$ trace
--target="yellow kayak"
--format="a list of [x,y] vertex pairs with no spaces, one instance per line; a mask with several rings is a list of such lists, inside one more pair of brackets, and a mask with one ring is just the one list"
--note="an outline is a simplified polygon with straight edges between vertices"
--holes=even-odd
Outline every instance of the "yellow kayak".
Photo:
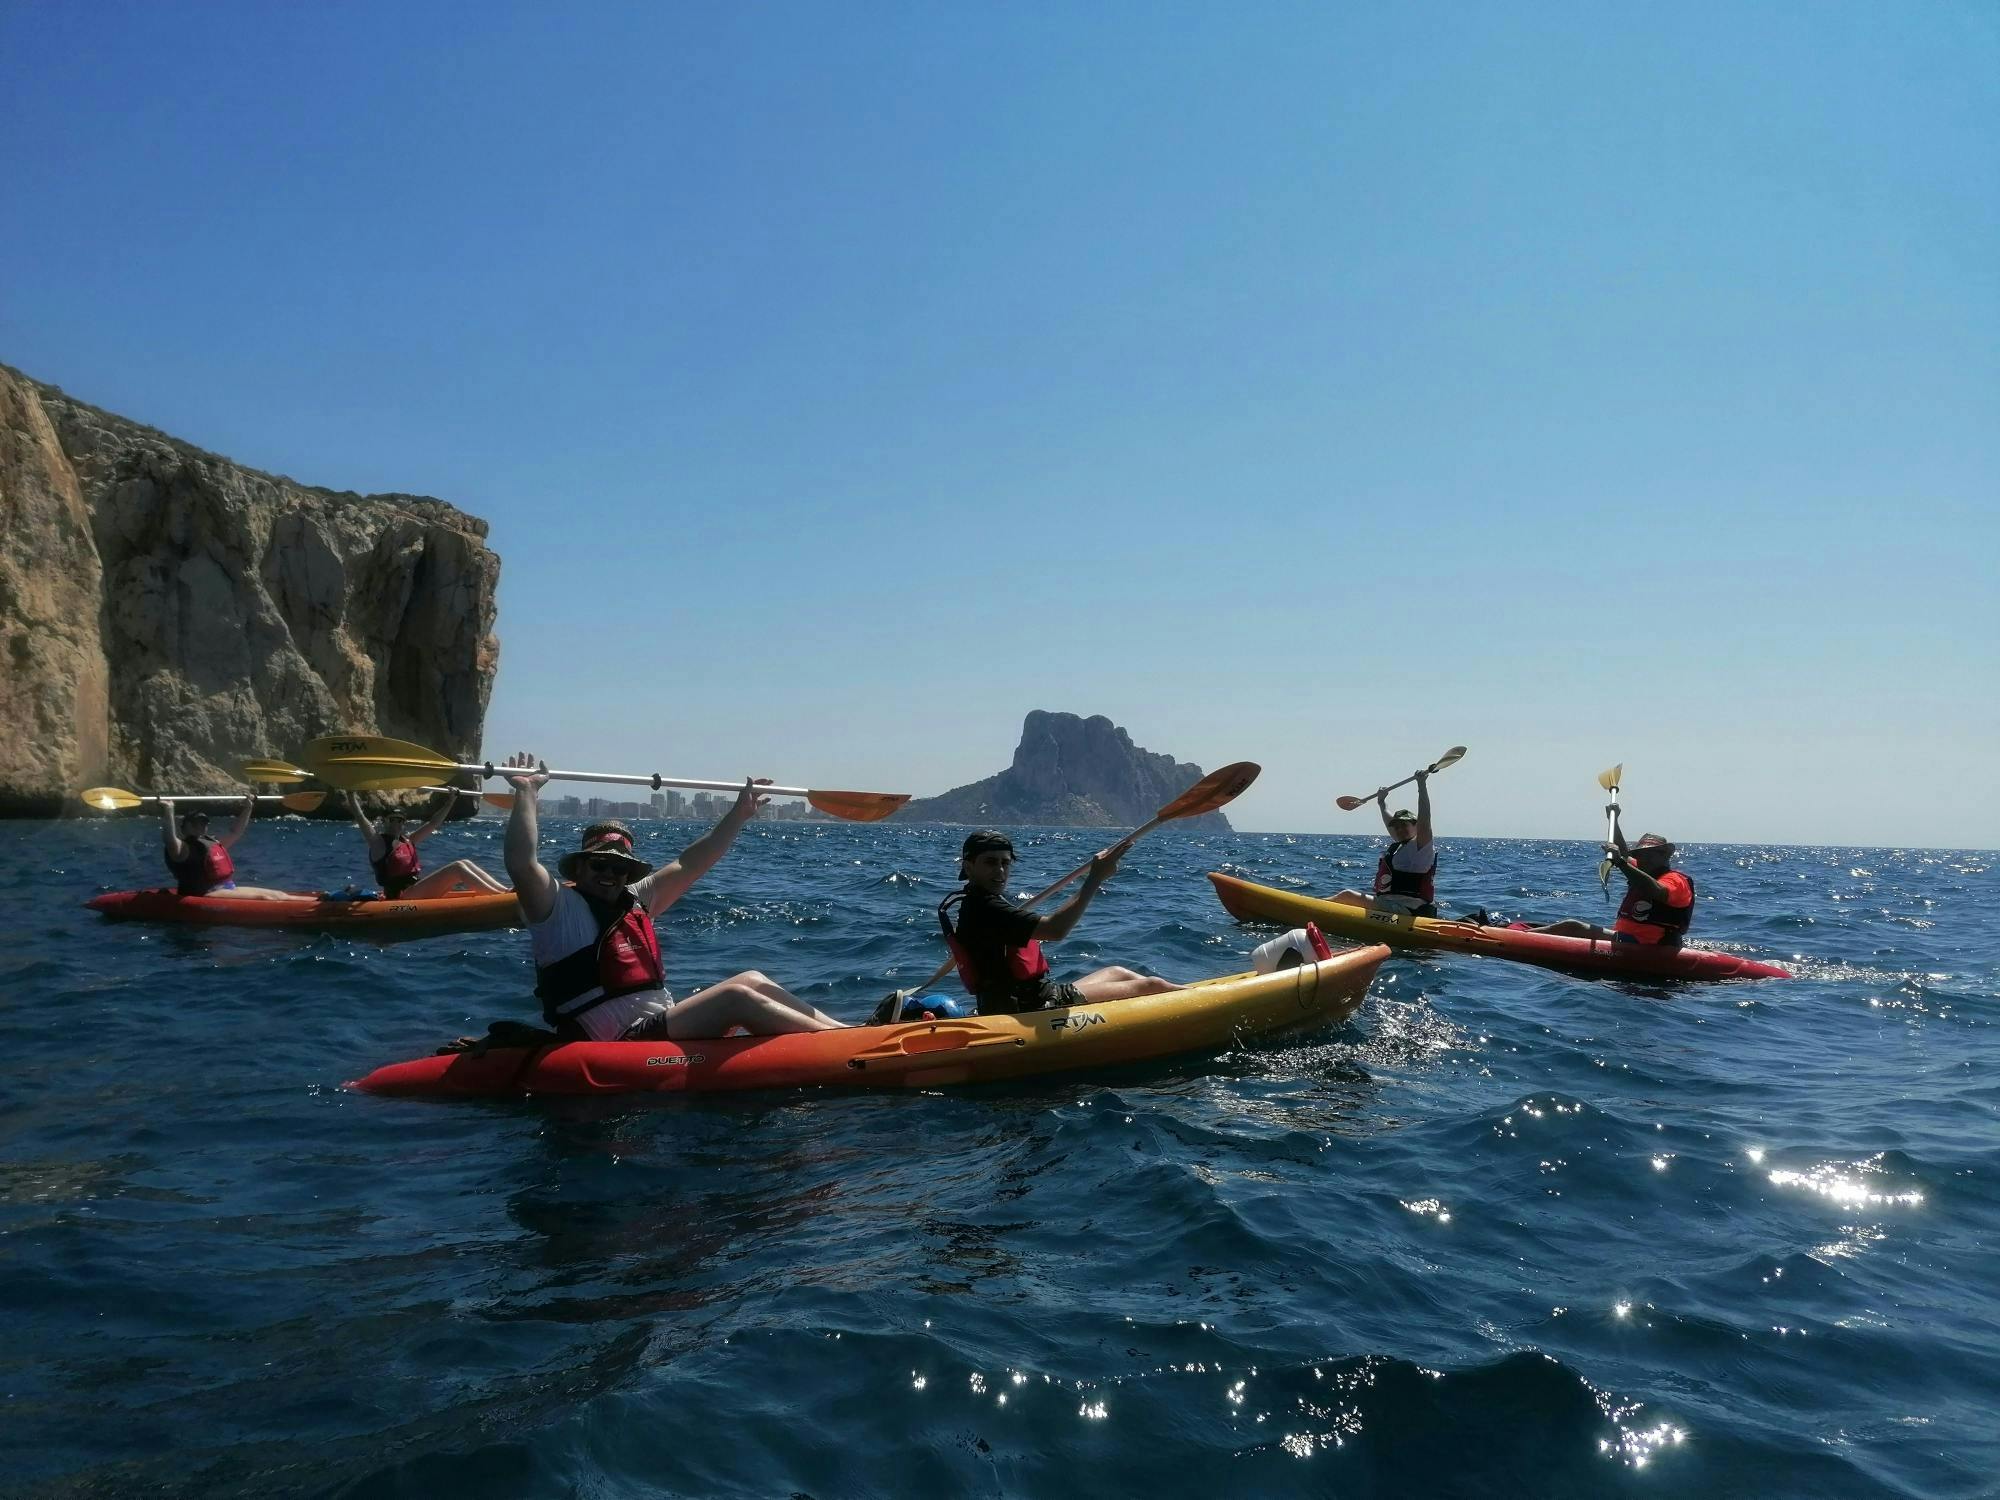
[[1239,919],[1293,927],[1313,922],[1325,933],[1370,943],[1497,957],[1573,973],[1630,977],[1706,980],[1791,977],[1788,970],[1760,961],[1696,947],[1659,947],[1564,936],[1367,909],[1261,885],[1219,873],[1208,875],[1224,908]]
[[1236,974],[1198,982],[1174,993],[1027,1013],[855,1027],[806,1034],[679,1041],[569,1042],[535,1050],[508,1048],[425,1057],[385,1066],[350,1085],[366,1092],[403,1096],[692,1092],[819,1086],[862,1088],[936,1087],[1096,1068],[1226,1048],[1242,1040],[1342,1022],[1357,1009],[1388,950],[1378,944],[1268,975]]

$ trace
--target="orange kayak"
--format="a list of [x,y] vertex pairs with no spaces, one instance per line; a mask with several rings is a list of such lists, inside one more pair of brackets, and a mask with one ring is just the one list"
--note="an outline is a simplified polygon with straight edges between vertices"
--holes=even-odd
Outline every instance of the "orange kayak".
[[358,932],[378,935],[435,934],[525,926],[512,892],[458,895],[416,900],[396,899],[333,900],[315,892],[299,892],[294,900],[246,900],[182,896],[169,888],[108,893],[91,899],[86,905],[112,920]]
[[1089,1069],[1224,1049],[1243,1040],[1343,1022],[1358,1008],[1388,949],[1375,945],[1269,975],[1237,974],[1199,982],[1169,994],[1023,1014],[921,1021],[782,1036],[682,1041],[574,1042],[537,1049],[501,1049],[426,1057],[379,1068],[349,1087],[376,1094],[407,1096],[585,1095],[636,1092],[693,1092],[796,1087],[927,1088]]

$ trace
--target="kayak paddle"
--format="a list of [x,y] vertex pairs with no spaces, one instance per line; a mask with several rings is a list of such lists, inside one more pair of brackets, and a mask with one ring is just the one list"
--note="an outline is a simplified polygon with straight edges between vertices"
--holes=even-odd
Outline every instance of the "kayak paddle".
[[[1466,746],[1451,747],[1421,774],[1433,774],[1454,764],[1466,754]],[[1352,811],[1375,799],[1376,793],[1365,796],[1338,796],[1335,804],[1343,811]],[[1401,787],[1416,780],[1416,773],[1403,780],[1382,788],[1383,792]]]
[[[1217,810],[1236,798],[1254,782],[1262,770],[1257,763],[1245,761],[1230,764],[1208,774],[1160,809],[1154,818],[1133,831],[1111,847],[1126,851],[1142,837],[1165,822],[1182,819]],[[1094,861],[1094,856],[1024,902],[1023,909],[1031,908],[1087,872]],[[954,960],[948,959],[924,983],[908,993],[918,993],[941,980],[952,968]]]
[[[87,805],[104,811],[123,810],[170,800],[176,803],[216,803],[239,804],[244,800],[243,795],[207,794],[167,797],[139,794],[117,787],[96,787],[83,790],[78,795]],[[259,804],[280,803],[289,811],[308,812],[318,809],[327,794],[322,792],[304,792],[281,795],[261,795],[253,799]]]
[[[1600,787],[1611,794],[1612,809],[1607,814],[1607,832],[1605,838],[1607,844],[1612,841],[1617,819],[1616,811],[1622,767],[1621,763],[1599,774],[1597,780]],[[1607,903],[1609,899],[1608,890],[1613,861],[1607,856],[1601,863],[1599,873],[1600,882]]]
[[[423,746],[376,736],[336,735],[313,740],[299,757],[310,771],[331,784],[346,790],[416,789],[455,774],[498,777],[527,770],[484,763],[457,763]],[[909,794],[827,790],[761,785],[756,789],[763,795],[802,798],[819,811],[850,821],[872,822],[884,819],[910,800]],[[726,793],[741,792],[743,782],[668,777],[658,773],[638,775],[558,770],[537,766],[532,770],[556,780],[648,787],[655,790],[670,787]]]
[[245,760],[238,765],[238,773],[245,781],[272,784],[291,784],[304,781],[310,773],[286,762],[270,759]]

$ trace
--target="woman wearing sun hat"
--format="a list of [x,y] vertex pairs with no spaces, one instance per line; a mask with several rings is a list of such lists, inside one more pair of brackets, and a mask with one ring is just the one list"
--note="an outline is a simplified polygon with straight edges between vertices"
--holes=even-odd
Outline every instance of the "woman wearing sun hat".
[[1677,846],[1658,833],[1643,833],[1635,845],[1627,846],[1613,811],[1613,840],[1603,847],[1612,864],[1623,873],[1629,885],[1611,930],[1575,918],[1526,929],[1556,935],[1671,948],[1680,946],[1691,923],[1695,897],[1694,880],[1684,872],[1670,868]]
[[425,876],[415,846],[439,830],[459,798],[477,795],[460,789],[442,800],[430,817],[416,829],[407,831],[407,815],[401,808],[392,806],[381,815],[379,825],[368,818],[357,793],[348,792],[349,813],[366,840],[371,867],[384,897],[417,900],[466,892],[503,893],[507,888],[472,861],[459,859]]
[[627,1040],[716,1038],[739,1026],[754,1036],[824,1030],[842,1025],[757,971],[746,971],[677,1001],[668,990],[654,921],[719,861],[764,802],[754,780],[747,780],[732,809],[674,860],[657,869],[635,853],[632,831],[617,820],[596,822],[583,829],[580,846],[558,861],[562,884],[539,862],[536,794],[547,779],[532,756],[517,755],[508,762],[508,779],[517,792],[506,833],[505,861],[529,927],[544,1018],[564,1040]]
[[1419,771],[1414,778],[1418,789],[1418,805],[1415,813],[1403,808],[1391,814],[1386,807],[1387,789],[1378,789],[1375,798],[1391,842],[1380,858],[1371,893],[1343,890],[1330,899],[1338,903],[1422,917],[1436,917],[1434,881],[1436,863],[1426,771]]

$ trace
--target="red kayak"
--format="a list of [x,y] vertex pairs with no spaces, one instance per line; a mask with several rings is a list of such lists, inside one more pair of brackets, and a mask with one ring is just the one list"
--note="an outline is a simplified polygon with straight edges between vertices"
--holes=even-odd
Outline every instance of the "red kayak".
[[805,1034],[708,1040],[573,1042],[537,1048],[500,1047],[420,1058],[379,1068],[350,1086],[371,1093],[401,1096],[585,1095],[642,1092],[702,1092],[795,1087],[925,1088],[1097,1068],[1233,1047],[1246,1039],[1338,1024],[1354,1013],[1388,950],[1378,944],[1266,975],[1239,974],[1198,982],[1174,993],[1027,1013],[851,1027]]
[[385,936],[463,932],[525,925],[513,894],[484,892],[414,900],[382,898],[334,901],[317,892],[300,892],[291,900],[256,900],[182,896],[169,888],[106,893],[86,903],[112,920],[357,932]]
[[1666,948],[1553,935],[1444,919],[1429,919],[1376,911],[1268,887],[1218,873],[1208,875],[1224,907],[1237,919],[1297,927],[1313,921],[1323,932],[1394,947],[1486,955],[1584,975],[1707,980],[1791,977],[1789,971],[1773,964],[1697,947]]

